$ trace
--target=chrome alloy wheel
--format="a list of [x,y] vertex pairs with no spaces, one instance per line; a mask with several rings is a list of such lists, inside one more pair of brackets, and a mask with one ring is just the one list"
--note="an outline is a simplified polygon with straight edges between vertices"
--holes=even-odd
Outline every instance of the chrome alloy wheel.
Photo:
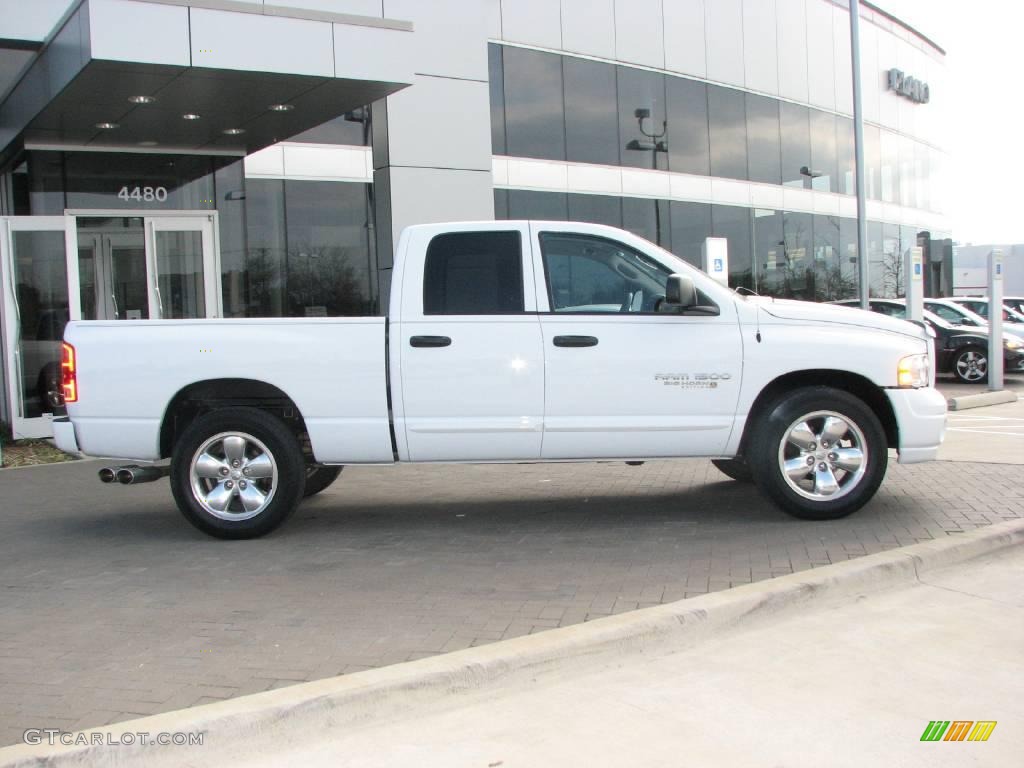
[[248,520],[261,513],[271,503],[278,484],[278,468],[273,456],[262,442],[244,432],[224,432],[212,436],[202,444],[193,456],[190,467],[191,488],[195,499],[210,514],[223,520],[232,521]]
[[987,356],[973,350],[969,350],[960,354],[956,360],[956,366],[957,374],[962,380],[973,383],[985,379],[987,375]]
[[865,476],[868,461],[866,440],[860,428],[847,417],[833,411],[815,411],[795,420],[786,430],[778,452],[779,466],[788,486],[799,495],[814,501],[834,501],[853,491]]

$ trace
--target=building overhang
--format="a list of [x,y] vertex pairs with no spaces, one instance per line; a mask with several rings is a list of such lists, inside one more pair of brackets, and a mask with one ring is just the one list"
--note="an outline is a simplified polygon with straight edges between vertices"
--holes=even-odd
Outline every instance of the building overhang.
[[65,147],[248,154],[396,92],[413,81],[408,54],[413,25],[402,21],[286,9],[289,15],[267,14],[268,6],[193,0],[187,4],[171,0],[82,0],[43,47],[0,106],[0,157],[27,145]]

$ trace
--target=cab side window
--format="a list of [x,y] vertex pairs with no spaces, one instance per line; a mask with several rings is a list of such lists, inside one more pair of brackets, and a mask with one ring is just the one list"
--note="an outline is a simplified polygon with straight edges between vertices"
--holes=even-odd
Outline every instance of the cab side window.
[[539,235],[551,310],[556,313],[653,313],[657,303],[664,296],[666,280],[670,272],[666,267],[621,243],[595,236],[557,232],[550,232]]
[[457,232],[437,235],[431,240],[426,253],[424,272],[423,310],[425,315],[482,315],[523,313],[524,309],[524,291],[521,238],[519,231],[487,231],[483,232]]

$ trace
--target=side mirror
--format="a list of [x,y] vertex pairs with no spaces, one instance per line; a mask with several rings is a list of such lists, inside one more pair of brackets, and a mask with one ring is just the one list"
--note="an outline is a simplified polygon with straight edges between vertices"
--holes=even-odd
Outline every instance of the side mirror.
[[672,274],[667,277],[666,292],[664,303],[676,311],[688,309],[697,305],[697,293],[692,278],[677,274]]

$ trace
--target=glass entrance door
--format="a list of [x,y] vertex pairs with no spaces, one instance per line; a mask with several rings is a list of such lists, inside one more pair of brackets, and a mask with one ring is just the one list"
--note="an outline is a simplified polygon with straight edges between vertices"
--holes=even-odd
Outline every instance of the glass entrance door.
[[148,218],[146,224],[149,239],[148,250],[153,277],[151,288],[155,290],[155,317],[165,319],[199,318],[220,316],[220,285],[212,221],[208,216],[178,217]]
[[51,217],[0,217],[0,279],[5,397],[9,406],[7,412],[16,438],[50,437],[52,417],[64,414],[60,383],[61,343],[66,323],[70,320],[137,320],[169,318],[211,318],[221,316],[221,287],[216,214],[177,213],[81,212]]
[[77,270],[80,289],[81,319],[120,320],[204,318],[221,316],[219,261],[216,249],[216,218],[212,215],[165,215],[159,216],[91,215],[83,213],[75,216],[77,241]]
[[3,327],[5,355],[5,376],[11,424],[15,438],[45,437],[52,434],[50,423],[54,415],[63,413],[60,380],[61,343],[65,324],[78,308],[69,284],[68,233],[68,223],[66,217],[10,217],[0,219],[0,276],[3,282]]

